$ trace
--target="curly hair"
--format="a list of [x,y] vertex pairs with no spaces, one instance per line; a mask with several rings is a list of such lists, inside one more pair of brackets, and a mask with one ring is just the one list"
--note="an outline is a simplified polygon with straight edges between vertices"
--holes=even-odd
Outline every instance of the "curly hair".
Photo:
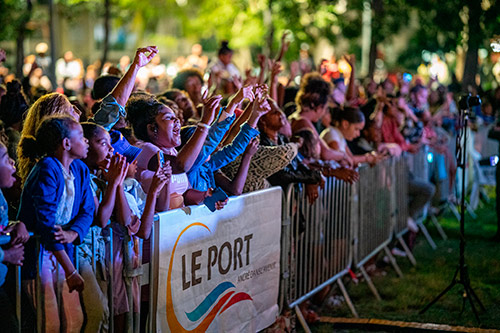
[[[24,139],[29,136],[34,137],[38,126],[46,116],[57,115],[70,114],[72,106],[68,99],[63,95],[59,93],[50,93],[39,98],[28,110],[21,134],[20,145],[21,145]],[[35,163],[33,160],[24,155],[22,149],[18,146],[18,173],[23,182],[27,178],[28,174]]]
[[328,96],[331,91],[331,84],[324,80],[319,73],[308,73],[303,77],[300,88],[297,94],[296,99],[296,103],[301,110],[314,110],[318,107],[326,104],[328,100]]
[[131,125],[135,136],[142,141],[151,142],[151,140],[148,134],[148,125],[155,123],[155,118],[161,109],[166,106],[158,101],[153,95],[137,94],[133,94],[129,99],[126,105],[127,119]]

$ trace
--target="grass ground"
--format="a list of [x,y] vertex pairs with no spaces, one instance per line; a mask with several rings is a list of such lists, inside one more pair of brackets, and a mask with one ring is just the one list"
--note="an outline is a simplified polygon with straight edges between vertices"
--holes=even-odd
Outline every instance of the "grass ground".
[[[376,301],[365,282],[361,282],[357,285],[350,283],[347,288],[353,302],[361,318],[372,318],[413,322],[444,324],[470,327],[493,328],[500,329],[500,244],[490,241],[496,230],[496,217],[493,199],[489,204],[477,210],[478,219],[474,221],[467,214],[465,228],[467,244],[466,249],[466,261],[468,265],[471,284],[488,311],[481,314],[481,325],[479,326],[468,303],[462,314],[462,287],[457,285],[423,315],[419,315],[419,311],[445,288],[449,285],[458,264],[459,246],[459,222],[448,213],[439,221],[450,239],[444,242],[435,229],[430,224],[426,224],[437,245],[437,250],[433,251],[421,234],[418,238],[414,251],[418,266],[413,267],[406,258],[398,258],[398,262],[405,276],[401,280],[391,268],[386,267],[387,275],[372,278],[382,298],[381,302]],[[335,309],[322,309],[319,315],[333,317],[353,317],[346,305]],[[332,324],[318,324],[310,328],[315,332],[332,332]]]

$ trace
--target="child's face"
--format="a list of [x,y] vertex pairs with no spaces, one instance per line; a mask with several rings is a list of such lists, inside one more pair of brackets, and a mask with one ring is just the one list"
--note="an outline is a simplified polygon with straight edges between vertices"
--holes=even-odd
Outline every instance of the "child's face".
[[9,157],[6,147],[4,145],[0,145],[0,188],[9,188],[13,186],[16,180],[14,174],[16,170],[15,166],[15,162]]
[[80,124],[74,124],[71,130],[69,139],[70,145],[70,150],[69,150],[71,154],[74,159],[81,159],[87,157],[88,149],[89,148],[88,141],[83,134],[83,130]]
[[102,129],[98,129],[96,134],[89,140],[89,150],[88,155],[85,162],[90,168],[99,168],[108,169],[113,153],[113,148],[111,144],[110,136],[108,132]]

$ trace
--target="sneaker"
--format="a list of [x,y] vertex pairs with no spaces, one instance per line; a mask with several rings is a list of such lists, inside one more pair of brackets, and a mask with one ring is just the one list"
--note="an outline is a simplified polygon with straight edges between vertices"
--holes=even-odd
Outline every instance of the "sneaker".
[[398,248],[396,248],[396,247],[392,249],[391,252],[394,256],[402,257],[406,257],[407,256],[406,252],[403,251]]
[[419,230],[418,226],[414,220],[410,217],[408,217],[407,224],[410,231],[417,233]]

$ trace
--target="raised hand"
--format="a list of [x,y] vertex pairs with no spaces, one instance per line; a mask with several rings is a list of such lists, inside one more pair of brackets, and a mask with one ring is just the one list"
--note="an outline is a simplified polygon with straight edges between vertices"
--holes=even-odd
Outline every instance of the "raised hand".
[[159,165],[157,170],[154,175],[151,183],[150,190],[157,194],[162,190],[164,186],[170,183],[172,173],[172,169],[170,165],[170,161],[165,161],[164,165],[162,166]]
[[259,145],[259,139],[256,137],[249,142],[249,143],[244,152],[244,155],[252,156],[258,151]]
[[208,97],[208,93],[206,90],[203,95],[202,104],[203,102],[203,108],[201,120],[202,123],[209,125],[212,123],[216,116],[221,99],[222,101],[222,97],[223,96],[219,95]]
[[345,54],[347,55],[343,55],[343,59],[350,65],[351,69],[354,69],[355,65],[355,61],[356,59],[354,54]]
[[265,69],[267,62],[267,57],[263,54],[258,54],[257,59],[259,64],[259,68],[260,66],[261,70],[263,70]]
[[273,78],[275,78],[282,72],[281,63],[282,62],[276,61],[271,60],[270,63],[271,77]]
[[115,154],[110,161],[108,171],[104,175],[105,180],[111,185],[115,185],[118,186],[122,184],[127,174],[128,168],[128,164],[125,157],[119,154]]
[[156,46],[147,46],[149,47],[142,48],[138,48],[136,52],[136,54],[134,58],[133,63],[140,67],[147,65],[158,52],[158,50]]
[[255,86],[251,85],[246,85],[239,89],[237,93],[232,97],[231,103],[237,104],[241,103],[244,99],[248,99],[250,102],[254,100],[255,96],[253,91]]
[[287,36],[289,35],[289,31],[284,31],[281,37],[281,41],[282,49],[283,54],[286,53],[289,48],[290,44],[290,41],[286,41]]
[[233,75],[232,77],[232,81],[238,91],[239,90],[243,87],[243,79],[238,75]]

